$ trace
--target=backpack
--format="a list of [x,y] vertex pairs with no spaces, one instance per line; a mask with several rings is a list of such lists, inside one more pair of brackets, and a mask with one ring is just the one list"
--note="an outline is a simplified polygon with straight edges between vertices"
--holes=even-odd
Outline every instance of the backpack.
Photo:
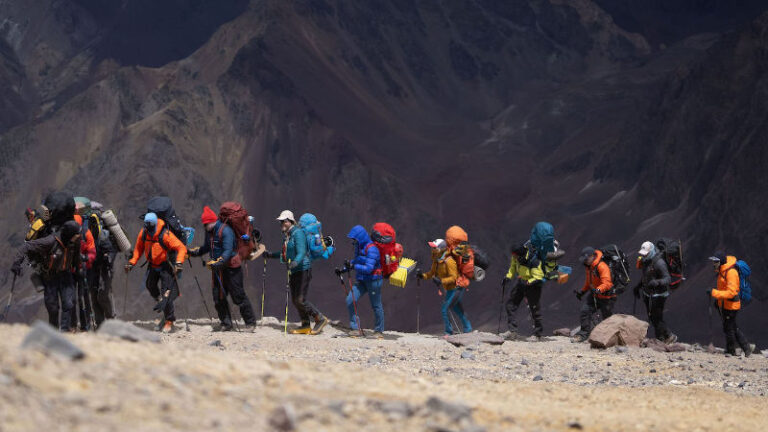
[[547,254],[555,251],[555,243],[554,228],[549,222],[537,222],[531,231],[530,242],[534,249],[540,261],[545,261]]
[[54,276],[56,273],[73,271],[73,269],[79,266],[78,260],[80,256],[78,247],[67,248],[62,242],[62,241],[58,236],[54,237],[56,241],[49,254],[47,262],[42,269],[42,273],[48,276]]
[[679,287],[685,279],[684,274],[684,267],[682,251],[682,244],[681,240],[675,240],[667,238],[660,238],[654,243],[657,249],[657,253],[661,254],[668,267],[672,281],[670,284],[670,288],[674,289]]
[[745,261],[741,260],[737,260],[737,261],[732,268],[736,269],[739,275],[740,283],[739,299],[745,306],[751,303],[753,299],[752,292],[752,287],[749,278],[751,274],[751,268]]
[[481,279],[484,278],[484,272],[479,272],[482,274],[476,274],[475,257],[475,253],[472,246],[467,242],[461,242],[453,251],[454,258],[456,259],[458,269],[460,275],[465,277],[468,281],[478,280],[476,276],[481,276]]
[[147,208],[147,213],[154,213],[165,222],[166,226],[181,242],[187,246],[191,245],[194,235],[194,228],[183,226],[176,214],[172,206],[172,202],[169,197],[157,196],[152,198],[148,201]]
[[329,259],[335,250],[332,237],[323,237],[322,232],[322,224],[312,213],[305,213],[299,218],[298,225],[306,234],[308,254],[313,261],[317,259]]
[[602,261],[606,263],[610,269],[611,277],[613,285],[613,289],[616,294],[622,294],[626,289],[630,282],[629,271],[629,262],[623,251],[614,244],[610,244],[598,249],[603,253]]
[[383,277],[387,278],[399,268],[399,262],[403,255],[404,251],[402,245],[396,242],[396,232],[392,226],[386,223],[380,222],[373,225],[371,236],[374,243],[380,251],[381,268]]
[[[226,202],[221,205],[219,213],[219,219],[224,223],[231,227],[235,233],[236,240],[235,243],[235,248],[237,255],[230,260],[229,267],[238,267],[243,260],[247,260],[249,256],[255,248],[255,240],[251,237],[252,231],[252,227],[247,212],[239,202]],[[223,230],[223,225],[218,234],[221,239]]]
[[42,219],[47,222],[47,225],[54,226],[58,226],[63,224],[68,221],[73,219],[75,212],[75,203],[73,195],[66,192],[56,191],[48,195],[43,202],[44,212],[48,215]]

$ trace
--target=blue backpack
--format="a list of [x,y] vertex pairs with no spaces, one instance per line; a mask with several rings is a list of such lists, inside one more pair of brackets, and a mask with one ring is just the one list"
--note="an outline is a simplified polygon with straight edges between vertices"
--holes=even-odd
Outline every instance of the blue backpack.
[[323,237],[322,232],[322,224],[312,213],[304,213],[299,219],[298,227],[306,233],[308,255],[313,261],[319,259],[329,259],[335,250],[332,237]]
[[738,271],[740,282],[740,289],[739,294],[740,300],[744,305],[748,305],[752,300],[752,287],[749,278],[751,274],[751,268],[745,261],[741,260],[737,260],[736,264],[732,267]]
[[530,240],[531,244],[536,250],[536,254],[541,261],[545,261],[547,254],[555,250],[554,242],[555,240],[553,226],[547,222],[539,222],[532,228]]

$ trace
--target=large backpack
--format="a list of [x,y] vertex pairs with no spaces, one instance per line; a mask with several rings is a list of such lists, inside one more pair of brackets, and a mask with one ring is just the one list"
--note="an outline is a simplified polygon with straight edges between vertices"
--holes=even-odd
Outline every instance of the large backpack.
[[322,224],[312,213],[305,213],[299,218],[298,225],[306,234],[308,254],[313,261],[317,259],[329,259],[335,250],[332,237],[324,237],[322,233]]
[[739,297],[741,302],[745,305],[751,304],[753,298],[752,293],[752,287],[749,278],[751,274],[751,268],[745,261],[741,260],[737,260],[737,261],[732,268],[736,269],[739,275],[740,282],[740,286]]
[[554,228],[549,222],[537,222],[531,231],[530,242],[535,250],[540,261],[545,261],[547,254],[555,251],[555,241]]
[[487,254],[475,245],[471,245],[467,242],[461,242],[454,250],[454,256],[457,262],[459,273],[471,281],[482,281],[485,277],[485,272],[490,264],[490,260]]
[[681,240],[676,240],[668,238],[660,238],[654,243],[657,249],[657,253],[661,254],[668,267],[672,281],[670,284],[670,288],[678,288],[685,280],[684,274],[683,249]]
[[43,202],[44,210],[47,215],[42,219],[48,223],[46,224],[52,227],[59,226],[70,220],[73,220],[75,212],[75,204],[74,197],[69,193],[60,191],[56,191],[48,195]]
[[[219,219],[224,223],[228,225],[234,230],[236,239],[236,249],[237,255],[230,260],[229,267],[238,267],[243,260],[247,260],[251,253],[255,248],[255,239],[252,238],[252,227],[247,212],[239,202],[226,202],[221,205],[219,213]],[[223,228],[218,231],[221,238]]]
[[616,294],[622,294],[626,289],[630,282],[629,271],[629,262],[623,251],[614,244],[610,244],[599,249],[603,254],[602,259],[608,266],[610,270],[613,285],[613,289]]
[[374,243],[380,251],[381,268],[383,277],[387,278],[398,269],[399,262],[403,255],[403,246],[396,242],[396,232],[392,226],[386,223],[380,222],[373,225],[371,236]]
[[165,221],[166,226],[181,242],[187,246],[191,245],[194,235],[194,229],[190,227],[185,227],[178,218],[173,208],[171,198],[163,196],[157,196],[149,199],[147,206],[147,212],[155,213],[159,218]]

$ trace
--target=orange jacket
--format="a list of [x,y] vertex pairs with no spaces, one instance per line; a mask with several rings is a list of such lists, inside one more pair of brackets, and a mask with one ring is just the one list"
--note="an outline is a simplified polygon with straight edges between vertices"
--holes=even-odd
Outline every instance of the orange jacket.
[[595,259],[587,269],[585,283],[582,289],[582,293],[588,291],[591,289],[595,289],[601,293],[596,296],[602,299],[612,298],[616,297],[615,293],[612,291],[613,285],[610,272],[610,269],[606,263],[602,261],[602,252],[597,250]]
[[[163,229],[166,223],[160,219],[157,224],[155,232],[145,240],[145,235],[143,227],[139,233],[133,255],[129,263],[135,266],[142,254],[146,253],[146,258],[150,265],[155,268],[160,267],[167,261],[167,254],[166,250],[172,250],[177,252],[176,263],[184,263],[187,253],[187,249],[181,241],[168,229]],[[164,233],[161,245],[159,237],[160,233]]]
[[721,265],[717,274],[717,288],[711,291],[711,296],[716,299],[719,307],[728,310],[740,310],[740,299],[739,295],[740,289],[740,281],[738,271],[735,267],[737,259],[733,256],[727,256],[725,264]]
[[[81,235],[81,240],[80,255],[87,255],[86,266],[87,269],[91,269],[96,257],[96,250],[95,241],[92,234],[90,230],[86,230],[84,238]],[[83,218],[79,215],[74,215],[74,220],[80,225],[81,229],[83,225]]]

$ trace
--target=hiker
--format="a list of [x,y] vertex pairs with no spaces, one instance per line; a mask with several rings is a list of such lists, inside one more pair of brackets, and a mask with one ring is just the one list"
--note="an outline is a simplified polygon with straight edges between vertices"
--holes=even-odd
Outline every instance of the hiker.
[[678,337],[670,332],[663,318],[663,314],[666,301],[670,294],[669,289],[672,281],[667,263],[652,242],[647,241],[642,244],[638,254],[637,266],[642,272],[642,279],[633,289],[634,298],[643,299],[649,320],[654,329],[656,339],[668,344],[675,343]]
[[209,253],[209,261],[205,264],[211,271],[213,297],[214,303],[221,325],[219,329],[223,331],[231,331],[233,327],[232,319],[227,299],[228,294],[232,299],[233,303],[238,306],[245,323],[245,330],[252,333],[256,327],[256,317],[251,303],[244,289],[242,264],[240,260],[232,260],[237,254],[235,231],[226,223],[222,221],[210,207],[205,206],[201,217],[201,221],[205,229],[205,240],[203,246],[189,249],[189,255],[197,257]]
[[[179,296],[179,287],[177,281],[177,275],[182,269],[187,254],[187,250],[183,243],[165,226],[165,222],[152,212],[145,214],[143,227],[138,234],[133,256],[125,266],[125,271],[130,272],[137,263],[140,257],[144,254],[149,265],[145,277],[145,286],[153,298],[158,302],[153,309],[157,312],[163,311],[164,316],[158,326],[158,330],[167,333],[172,331],[175,318],[173,301]],[[175,262],[172,264],[168,256],[170,252],[175,252]],[[158,281],[162,288],[162,292],[158,288]]]
[[[290,289],[291,301],[298,312],[301,320],[301,326],[291,330],[291,334],[319,334],[328,323],[328,319],[307,299],[310,282],[312,278],[311,267],[311,260],[307,246],[307,239],[305,231],[297,226],[293,212],[284,209],[277,218],[280,225],[284,240],[281,252],[265,252],[267,257],[275,259],[279,258],[281,262],[286,264],[288,268],[288,282]],[[311,327],[310,319],[314,319],[314,327]]]
[[536,341],[541,339],[543,332],[542,318],[540,302],[545,275],[542,269],[542,264],[535,250],[530,246],[530,242],[520,242],[513,248],[510,266],[502,282],[503,287],[516,279],[505,306],[509,331],[503,336],[510,341],[518,338],[518,329],[516,317],[517,311],[524,298],[527,302],[534,328],[530,341]]
[[[46,264],[39,268],[44,288],[44,301],[48,314],[50,324],[64,332],[70,331],[72,312],[75,307],[75,290],[73,272],[80,266],[80,226],[74,221],[67,221],[55,232],[43,237],[25,242],[18,250],[16,257],[11,268],[12,273],[17,277],[22,276],[22,264],[25,258],[37,260]],[[59,303],[61,303],[61,316],[60,311]]]
[[114,319],[116,315],[114,307],[112,288],[112,281],[114,273],[114,264],[119,248],[115,235],[106,228],[98,214],[93,213],[87,217],[89,231],[94,235],[96,246],[96,259],[87,274],[92,308],[94,313],[94,319],[97,327],[107,319]]
[[722,319],[726,342],[725,354],[736,355],[735,347],[738,342],[746,358],[752,354],[752,348],[744,335],[740,330],[736,321],[738,312],[741,308],[740,288],[741,284],[739,272],[736,267],[737,259],[733,256],[726,256],[724,252],[719,251],[709,258],[713,265],[717,280],[717,286],[709,292],[714,300]]
[[[472,327],[470,322],[466,317],[462,303],[462,299],[465,291],[464,288],[457,287],[456,283],[459,275],[457,263],[448,250],[446,241],[442,239],[437,239],[427,243],[431,248],[431,257],[432,261],[431,268],[427,273],[418,272],[416,276],[421,279],[428,280],[432,280],[438,288],[438,294],[444,298],[441,307],[441,312],[444,323],[445,336],[454,334],[454,332],[449,315],[449,311],[454,311],[461,321],[464,333],[468,333],[472,331]],[[443,290],[445,290],[445,295],[443,296]]]
[[91,330],[91,319],[90,321],[92,307],[89,296],[88,275],[92,268],[96,258],[96,246],[94,238],[92,234],[88,229],[81,215],[75,214],[74,219],[80,228],[81,252],[80,266],[75,269],[74,277],[76,289],[76,306],[72,311],[72,316],[71,321],[73,330],[77,328],[78,318],[79,311],[79,328],[82,332]]
[[603,254],[600,250],[596,250],[592,247],[585,247],[580,254],[580,260],[585,267],[586,272],[585,283],[580,291],[575,291],[576,296],[579,301],[586,294],[586,300],[581,309],[580,316],[581,326],[580,331],[573,337],[572,342],[582,342],[588,339],[592,329],[592,317],[599,310],[602,321],[612,315],[612,309],[616,299],[616,295],[614,291],[610,268],[602,259]]
[[339,273],[347,273],[353,270],[355,271],[356,282],[351,291],[347,296],[346,301],[350,319],[350,336],[355,337],[361,333],[358,326],[359,318],[355,310],[357,300],[367,293],[369,296],[375,319],[374,330],[374,337],[382,339],[384,328],[384,312],[381,291],[383,280],[379,250],[373,242],[363,226],[357,225],[352,228],[347,237],[352,240],[355,252],[354,257],[351,261],[346,261],[344,267]]

